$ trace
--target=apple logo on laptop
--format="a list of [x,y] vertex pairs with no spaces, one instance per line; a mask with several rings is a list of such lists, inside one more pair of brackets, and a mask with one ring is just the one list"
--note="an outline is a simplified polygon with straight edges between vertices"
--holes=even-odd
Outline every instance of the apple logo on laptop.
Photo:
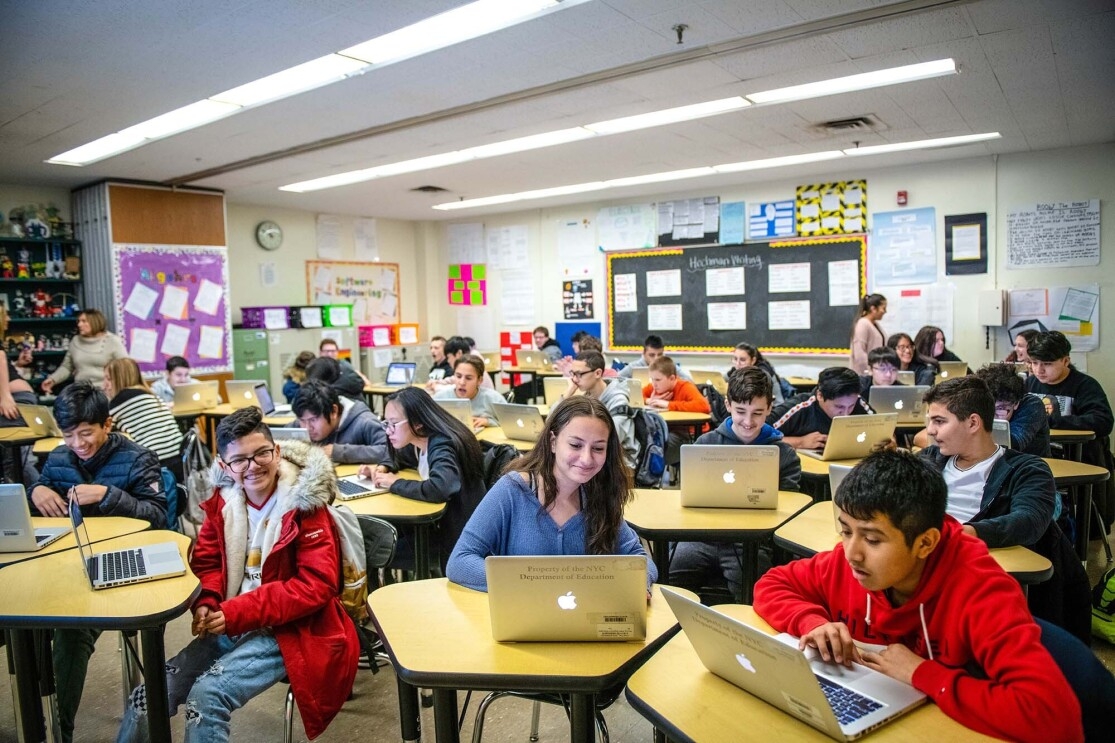
[[558,597],[557,602],[560,609],[567,610],[577,609],[576,598],[571,590],[565,594]]
[[251,399],[254,393],[250,390],[248,390],[243,393],[244,398],[247,399]]
[[859,443],[863,443],[866,439],[867,436],[865,430],[864,432],[860,432],[856,437],[856,441]]
[[516,423],[517,427],[522,428],[526,426],[521,418],[516,420]]
[[902,410],[904,406],[902,399],[898,400],[894,403],[894,409],[897,410]]
[[200,401],[201,396],[199,392],[195,392],[192,396],[192,400],[195,401]]
[[735,654],[736,660],[743,668],[752,673],[757,673],[757,672],[749,658],[742,652]]
[[44,425],[44,422],[42,418],[38,416],[35,417],[35,422],[40,425]]
[[724,483],[729,484],[735,484],[735,475],[733,470],[729,470],[723,474],[723,479]]

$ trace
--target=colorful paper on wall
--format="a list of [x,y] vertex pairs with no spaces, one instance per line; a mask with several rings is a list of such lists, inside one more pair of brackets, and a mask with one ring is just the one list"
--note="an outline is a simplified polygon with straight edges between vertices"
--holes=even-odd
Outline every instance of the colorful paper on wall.
[[448,301],[450,305],[477,306],[487,305],[487,291],[486,264],[450,264],[449,268],[447,289],[448,293]]
[[803,236],[810,236],[861,233],[866,231],[867,201],[865,180],[856,180],[801,186],[797,187],[795,205],[797,234]]

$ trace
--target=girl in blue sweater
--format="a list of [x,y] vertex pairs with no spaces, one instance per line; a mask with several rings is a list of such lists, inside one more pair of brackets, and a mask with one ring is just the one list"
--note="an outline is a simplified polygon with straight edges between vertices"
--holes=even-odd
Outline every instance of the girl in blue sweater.
[[[484,592],[487,588],[484,560],[488,555],[598,555],[605,554],[646,555],[636,535],[623,519],[623,506],[631,499],[630,477],[609,412],[597,398],[577,396],[562,401],[551,410],[540,438],[531,452],[513,461],[508,471],[483,499],[468,522],[449,559],[446,576],[453,582]],[[648,560],[648,586],[658,578],[653,562]]]

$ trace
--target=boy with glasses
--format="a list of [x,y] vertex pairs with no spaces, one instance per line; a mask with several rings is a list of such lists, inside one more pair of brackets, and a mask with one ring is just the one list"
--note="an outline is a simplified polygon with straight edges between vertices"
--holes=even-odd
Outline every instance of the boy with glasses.
[[975,375],[986,383],[995,401],[995,419],[1009,421],[1010,439],[1010,448],[1041,457],[1051,457],[1049,429],[1049,420],[1041,400],[1037,396],[1025,394],[1025,384],[1011,363],[987,364],[977,371]]
[[898,373],[900,366],[899,357],[895,350],[885,345],[871,350],[868,354],[868,374],[860,377],[861,396],[865,399],[869,398],[869,393],[872,386],[892,386],[898,383]]
[[628,387],[625,380],[617,380],[610,383],[604,380],[605,360],[602,354],[593,350],[580,351],[571,362],[569,373],[569,386],[562,396],[562,400],[576,394],[581,394],[599,399],[611,414],[624,454],[625,464],[634,469],[640,448],[635,433],[634,421],[631,414]]
[[[258,408],[242,408],[222,420],[216,431],[218,454],[214,495],[202,504],[206,515],[189,563],[202,586],[193,608],[192,641],[165,666],[171,711],[185,703],[186,740],[228,741],[232,711],[284,678],[288,678],[309,739],[320,736],[351,692],[360,648],[354,626],[338,599],[341,576],[339,537],[327,507],[337,492],[332,463],[319,448],[297,441],[275,444]],[[147,730],[145,685],[132,690],[117,741],[145,740]]]

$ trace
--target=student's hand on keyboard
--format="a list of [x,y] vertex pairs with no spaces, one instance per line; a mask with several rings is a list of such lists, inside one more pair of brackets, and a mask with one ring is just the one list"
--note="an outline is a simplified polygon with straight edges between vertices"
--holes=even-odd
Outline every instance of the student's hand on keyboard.
[[812,432],[801,437],[801,442],[797,448],[804,449],[820,450],[824,449],[827,439],[827,435],[817,432]]
[[48,517],[63,517],[67,516],[67,503],[62,497],[52,490],[44,486],[38,486],[33,489],[31,499],[37,511],[42,515]]
[[879,653],[864,651],[861,655],[861,662],[866,666],[904,683],[911,684],[913,675],[917,668],[925,660],[903,645],[897,643],[889,645]]
[[377,472],[373,478],[373,483],[376,487],[383,488],[390,488],[395,481],[399,479],[398,474],[389,472]]
[[382,465],[360,465],[357,472],[359,477],[365,479],[373,479],[377,473],[382,473],[387,472],[387,468]]
[[853,663],[861,660],[861,652],[855,645],[847,625],[841,622],[828,622],[817,627],[799,639],[799,649],[803,650],[807,647],[816,648],[822,659],[827,662],[833,662],[850,667]]

